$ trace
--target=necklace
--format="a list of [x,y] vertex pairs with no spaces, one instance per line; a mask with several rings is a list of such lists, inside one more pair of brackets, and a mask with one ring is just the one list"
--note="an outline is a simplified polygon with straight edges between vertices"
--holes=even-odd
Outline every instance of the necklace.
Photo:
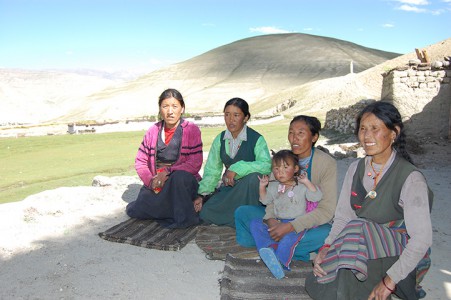
[[367,196],[372,199],[375,199],[377,196],[377,192],[375,191],[378,181],[378,179],[382,172],[386,163],[387,162],[385,162],[377,173],[373,165],[373,161],[372,158],[370,164],[374,174],[375,174],[373,178],[374,182],[372,190],[368,192]]
[[295,181],[295,183],[291,185],[286,185],[282,183],[279,183],[278,188],[278,193],[284,194],[286,190],[286,188],[291,188],[288,192],[287,194],[289,199],[293,202],[294,192],[293,190],[296,185],[297,185]]

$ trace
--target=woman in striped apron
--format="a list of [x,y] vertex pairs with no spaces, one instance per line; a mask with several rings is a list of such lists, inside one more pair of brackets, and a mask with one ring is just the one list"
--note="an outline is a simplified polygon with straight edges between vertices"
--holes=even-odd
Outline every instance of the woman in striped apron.
[[357,115],[356,134],[366,153],[366,157],[352,163],[347,171],[339,198],[331,231],[313,262],[313,273],[306,279],[306,290],[313,299],[387,299],[393,294],[402,299],[419,299],[426,295],[419,284],[430,265],[429,250],[432,244],[432,228],[430,214],[433,196],[422,173],[414,166],[406,148],[406,138],[400,113],[392,104],[379,101],[368,105]]

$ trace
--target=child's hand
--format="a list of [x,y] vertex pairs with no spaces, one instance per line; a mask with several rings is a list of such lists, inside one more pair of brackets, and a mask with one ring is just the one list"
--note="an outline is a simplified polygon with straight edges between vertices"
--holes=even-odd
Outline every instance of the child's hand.
[[307,172],[305,170],[301,170],[299,175],[298,177],[298,181],[303,184],[305,184],[309,182],[308,175],[307,177]]
[[260,187],[266,187],[268,185],[269,181],[269,176],[265,175],[261,176],[263,177],[258,176],[258,178],[260,182]]
[[304,184],[308,189],[309,190],[314,192],[317,191],[317,187],[308,179],[308,175],[306,171],[305,170],[301,170],[300,174],[298,177],[298,182]]

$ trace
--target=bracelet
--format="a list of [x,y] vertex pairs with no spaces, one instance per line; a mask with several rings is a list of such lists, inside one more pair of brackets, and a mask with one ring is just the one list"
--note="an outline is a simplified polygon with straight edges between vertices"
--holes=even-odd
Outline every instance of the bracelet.
[[385,277],[383,277],[382,280],[382,282],[386,289],[387,288],[391,293],[395,293],[394,292],[396,289],[396,285],[394,289],[389,288],[386,284],[385,281]]
[[326,248],[330,248],[331,245],[329,244],[325,244],[321,247],[319,247],[321,248],[317,251],[320,252],[324,249]]

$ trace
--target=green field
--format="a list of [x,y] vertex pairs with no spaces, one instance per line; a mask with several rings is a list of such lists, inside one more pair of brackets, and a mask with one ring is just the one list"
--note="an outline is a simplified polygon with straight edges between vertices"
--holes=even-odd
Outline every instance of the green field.
[[[35,137],[5,138],[0,138],[0,203],[19,201],[30,195],[58,187],[81,186],[79,185],[89,186],[96,175],[112,176],[125,175],[135,175],[134,166],[134,159],[145,131],[137,132],[73,135],[60,135]],[[276,124],[252,126],[266,138],[270,149],[288,148],[287,135],[288,121],[281,121]],[[208,151],[214,138],[225,127],[201,127],[204,151]]]

